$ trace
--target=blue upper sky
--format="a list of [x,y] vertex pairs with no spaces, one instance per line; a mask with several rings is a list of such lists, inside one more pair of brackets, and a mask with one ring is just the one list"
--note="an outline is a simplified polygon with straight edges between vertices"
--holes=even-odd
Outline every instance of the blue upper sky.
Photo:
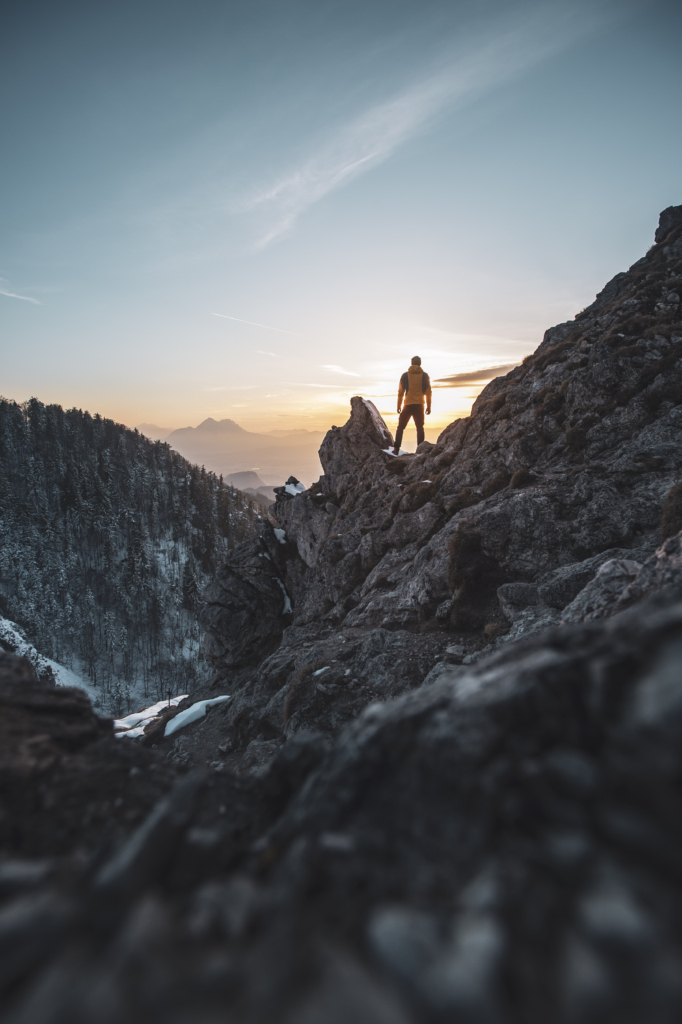
[[[633,263],[650,246],[660,209],[682,202],[682,62],[679,57],[682,4],[604,0],[533,4],[428,0],[279,0],[42,4],[28,1],[6,14],[0,46],[3,199],[0,226],[1,392],[8,398],[38,398],[98,411],[131,425],[144,420],[174,427],[227,416],[252,429],[325,426],[346,418],[349,394],[366,393],[390,414],[399,375],[417,352],[433,377],[512,363],[537,346],[546,327],[573,316],[613,274]],[[474,391],[438,391],[433,420],[441,426],[467,408]]]

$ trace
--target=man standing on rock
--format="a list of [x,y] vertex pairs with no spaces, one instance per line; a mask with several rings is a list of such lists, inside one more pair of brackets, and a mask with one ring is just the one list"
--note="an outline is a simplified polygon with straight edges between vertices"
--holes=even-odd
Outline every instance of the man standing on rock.
[[[397,405],[397,411],[400,415],[395,440],[394,454],[399,455],[404,430],[409,420],[413,417],[417,432],[417,445],[424,441],[424,404],[426,399],[426,415],[431,414],[431,398],[432,394],[429,376],[421,367],[421,359],[418,355],[412,358],[409,370],[401,376],[400,380]],[[405,402],[401,412],[403,397]]]

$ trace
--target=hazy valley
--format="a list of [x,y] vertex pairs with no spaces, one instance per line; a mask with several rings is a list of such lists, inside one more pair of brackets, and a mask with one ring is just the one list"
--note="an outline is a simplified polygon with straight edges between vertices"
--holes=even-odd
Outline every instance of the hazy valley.
[[163,440],[187,459],[227,479],[233,474],[248,471],[256,472],[265,486],[280,485],[289,475],[294,475],[308,485],[320,475],[320,466],[318,452],[324,433],[304,430],[276,431],[262,434],[245,430],[230,419],[216,420],[209,417],[195,428],[189,427],[168,431],[151,424],[140,424],[137,429],[150,438]]

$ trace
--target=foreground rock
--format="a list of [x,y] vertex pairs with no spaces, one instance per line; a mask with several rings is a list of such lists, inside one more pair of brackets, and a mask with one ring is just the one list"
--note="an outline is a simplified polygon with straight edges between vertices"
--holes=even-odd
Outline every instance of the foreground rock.
[[223,773],[183,777],[118,851],[73,874],[46,875],[34,861],[0,867],[0,881],[14,873],[15,885],[0,913],[0,943],[12,954],[4,959],[4,1020],[34,1024],[147,1021],[343,1022],[353,1019],[379,1024],[436,1021],[633,1024],[670,1024],[682,1014],[682,864],[679,852],[682,806],[682,603],[658,597],[606,620],[563,626],[504,649],[475,665],[455,667],[435,684],[365,711],[326,749],[321,739],[300,733],[282,746],[270,769],[244,782]]
[[112,723],[95,716],[87,696],[81,689],[59,687],[38,678],[29,660],[0,652],[0,857],[49,857],[68,853],[78,858],[80,849],[98,855],[111,848],[146,814],[173,779],[174,772],[141,747],[114,739]]

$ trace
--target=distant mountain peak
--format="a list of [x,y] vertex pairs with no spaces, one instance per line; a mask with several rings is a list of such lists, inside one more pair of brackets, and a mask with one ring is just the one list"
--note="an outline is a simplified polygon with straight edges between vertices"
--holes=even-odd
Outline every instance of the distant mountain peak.
[[296,435],[315,436],[319,435],[323,436],[326,431],[322,430],[311,430],[304,428],[290,428],[286,429],[280,428],[267,431],[267,434],[274,436],[291,436]]
[[143,423],[137,425],[135,428],[138,432],[153,440],[162,440],[172,433],[172,428],[162,427],[152,423]]
[[202,432],[221,433],[248,433],[232,419],[224,419],[217,421],[210,416],[198,425],[195,429]]
[[240,490],[244,490],[247,488],[255,488],[267,486],[259,476],[256,471],[251,470],[249,471],[241,471],[229,474],[224,482],[235,487]]

